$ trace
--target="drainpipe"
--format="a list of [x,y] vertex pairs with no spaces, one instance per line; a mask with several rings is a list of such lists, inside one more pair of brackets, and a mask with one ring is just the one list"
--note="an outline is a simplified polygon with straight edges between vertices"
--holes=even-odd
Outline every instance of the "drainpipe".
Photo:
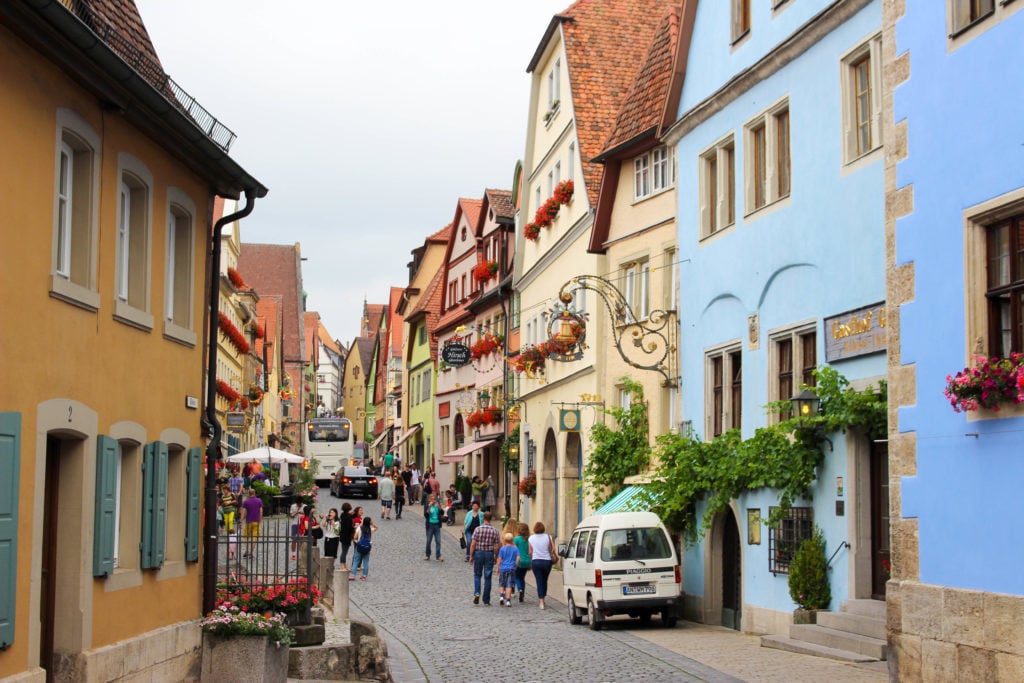
[[213,229],[210,274],[207,386],[206,405],[206,419],[210,433],[210,441],[207,447],[205,493],[203,607],[203,615],[210,613],[215,608],[216,588],[218,526],[216,518],[218,497],[217,492],[216,454],[223,435],[223,429],[216,415],[216,381],[219,305],[219,284],[221,248],[221,232],[224,226],[249,215],[253,211],[255,200],[255,190],[245,190],[246,204],[240,211],[223,217],[217,221]]

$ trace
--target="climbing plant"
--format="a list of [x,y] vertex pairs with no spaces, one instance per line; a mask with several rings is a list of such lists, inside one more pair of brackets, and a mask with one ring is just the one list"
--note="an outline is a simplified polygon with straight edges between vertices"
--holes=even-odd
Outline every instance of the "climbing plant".
[[624,488],[623,480],[627,477],[641,473],[648,468],[651,457],[651,448],[649,442],[648,405],[644,399],[643,386],[623,376],[620,380],[621,385],[630,398],[627,409],[619,406],[601,410],[612,417],[616,423],[613,427],[599,422],[591,430],[592,449],[583,472],[585,487],[592,505],[599,507]]
[[[744,493],[762,488],[779,490],[779,504],[765,523],[775,525],[798,497],[811,498],[809,490],[815,480],[817,467],[825,457],[822,448],[827,434],[858,428],[870,439],[882,438],[886,431],[887,392],[885,383],[858,391],[849,386],[849,381],[829,366],[816,369],[816,392],[821,400],[819,416],[791,418],[756,430],[750,438],[744,440],[738,430],[731,430],[706,442],[696,437],[677,434],[661,435],[655,447],[657,465],[646,495],[666,523],[683,531],[688,543],[693,543],[703,535],[716,514],[724,510],[732,500]],[[789,402],[782,401],[767,405],[767,413],[777,415],[789,410]],[[697,521],[695,503],[705,502],[704,516]]]

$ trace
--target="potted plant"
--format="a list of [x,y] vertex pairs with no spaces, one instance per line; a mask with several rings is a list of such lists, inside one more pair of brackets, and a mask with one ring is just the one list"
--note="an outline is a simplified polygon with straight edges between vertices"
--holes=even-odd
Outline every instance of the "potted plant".
[[203,641],[201,681],[255,680],[272,681],[285,681],[288,673],[288,653],[293,631],[286,625],[282,614],[264,614],[249,611],[227,602],[223,602],[201,621]]
[[528,497],[532,498],[536,496],[537,483],[536,470],[532,470],[520,480],[518,488],[520,493]]
[[798,606],[794,613],[794,623],[816,623],[817,611],[827,610],[831,602],[831,595],[826,554],[826,546],[824,536],[820,528],[815,527],[812,536],[802,541],[789,564],[789,573],[788,584],[790,596]]

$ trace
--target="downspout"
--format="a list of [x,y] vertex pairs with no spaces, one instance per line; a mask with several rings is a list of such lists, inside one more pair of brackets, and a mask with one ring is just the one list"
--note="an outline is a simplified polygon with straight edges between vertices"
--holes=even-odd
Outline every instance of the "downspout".
[[[508,446],[507,441],[509,436],[508,415],[509,406],[508,365],[508,349],[510,330],[510,324],[505,295],[504,282],[507,266],[507,250],[509,235],[504,225],[500,226],[502,237],[499,243],[500,259],[498,297],[502,313],[504,341],[505,346],[502,356],[502,384],[504,393],[503,410],[503,428],[502,449],[507,452]],[[506,458],[503,457],[504,473],[504,493],[505,513],[508,518],[512,518],[511,503],[511,473]]]
[[216,381],[219,305],[219,284],[221,248],[221,232],[224,226],[249,215],[253,211],[255,200],[255,190],[245,189],[246,204],[240,211],[224,216],[217,221],[213,229],[210,265],[210,288],[208,330],[208,350],[206,409],[206,418],[210,431],[210,441],[207,447],[205,493],[203,601],[203,614],[209,614],[215,608],[216,590],[218,524],[217,519],[217,488],[216,457],[223,433],[223,429],[216,415]]

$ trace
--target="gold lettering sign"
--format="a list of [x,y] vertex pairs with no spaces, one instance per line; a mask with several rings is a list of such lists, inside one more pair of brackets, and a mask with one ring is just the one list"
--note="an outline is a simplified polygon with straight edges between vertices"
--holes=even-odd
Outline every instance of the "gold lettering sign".
[[885,304],[880,303],[851,311],[824,320],[826,358],[828,362],[875,353],[884,352],[887,346],[887,322]]

